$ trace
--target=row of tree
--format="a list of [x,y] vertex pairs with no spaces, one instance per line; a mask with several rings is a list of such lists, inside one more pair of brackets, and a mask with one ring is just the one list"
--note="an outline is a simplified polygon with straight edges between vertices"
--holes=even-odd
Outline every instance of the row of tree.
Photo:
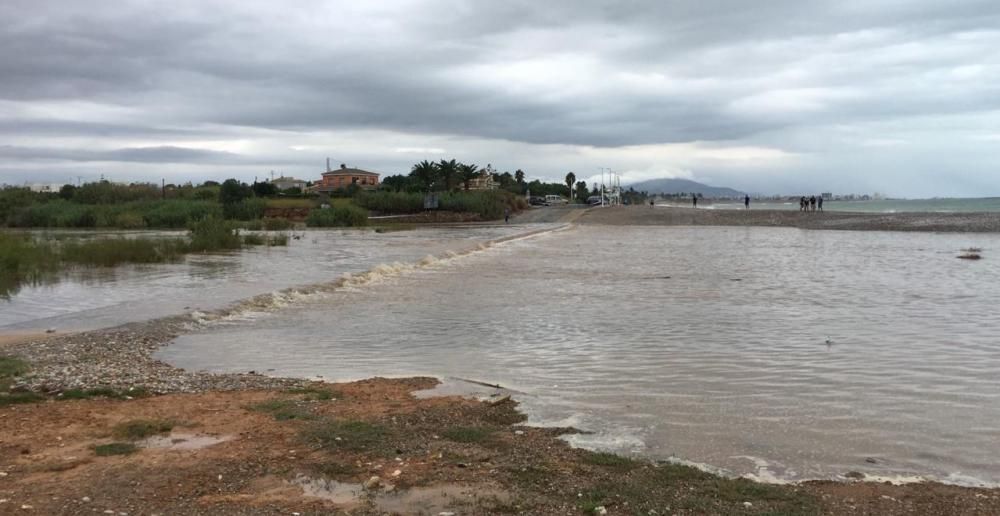
[[566,183],[545,183],[538,180],[527,181],[525,172],[519,169],[514,172],[497,172],[489,163],[484,169],[474,164],[466,164],[453,159],[433,162],[425,160],[413,165],[408,175],[394,175],[383,178],[381,187],[398,192],[424,192],[433,191],[444,192],[462,190],[469,190],[473,182],[484,175],[490,175],[497,188],[520,195],[530,194],[534,196],[557,195],[584,200],[589,193],[585,182],[576,182],[573,173],[567,174]]

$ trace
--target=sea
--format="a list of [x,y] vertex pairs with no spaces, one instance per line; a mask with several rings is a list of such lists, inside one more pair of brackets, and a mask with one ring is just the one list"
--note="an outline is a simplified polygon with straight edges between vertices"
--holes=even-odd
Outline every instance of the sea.
[[[0,330],[89,329],[178,313],[190,315],[190,329],[157,353],[156,358],[190,370],[220,372],[265,371],[269,374],[342,381],[373,377],[436,376],[443,386],[427,394],[491,395],[495,383],[517,400],[533,425],[578,428],[584,432],[565,437],[573,445],[657,460],[691,464],[715,472],[773,482],[842,478],[852,472],[894,481],[936,480],[963,485],[1000,485],[1000,319],[995,316],[1000,291],[1000,235],[825,231],[755,227],[633,227],[513,224],[376,233],[372,231],[304,231],[285,248],[196,257],[179,264],[117,269],[104,275],[68,276],[55,284],[27,286],[0,302]],[[271,291],[272,302],[241,305],[238,300]],[[979,247],[982,261],[961,260],[956,257],[969,247]],[[238,306],[224,317],[210,317],[213,307]]]
[[[851,200],[825,200],[823,206],[823,210],[830,211],[874,213],[902,213],[906,212],[949,213],[1000,212],[1000,197],[989,197],[985,198],[957,198],[909,199]],[[751,199],[751,208],[758,209],[789,210],[799,210],[799,204],[797,200],[785,201],[763,200]],[[742,200],[721,201],[699,200],[698,207],[709,209],[745,209]],[[692,203],[672,200],[661,204],[689,207]]]

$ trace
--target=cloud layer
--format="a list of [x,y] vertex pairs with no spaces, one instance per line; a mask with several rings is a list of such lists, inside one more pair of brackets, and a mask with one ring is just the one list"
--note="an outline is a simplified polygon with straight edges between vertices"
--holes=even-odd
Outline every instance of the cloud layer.
[[615,168],[632,180],[675,175],[761,192],[881,191],[896,195],[1000,195],[998,126],[1000,118],[1000,6],[993,1],[871,1],[527,2],[388,1],[374,3],[303,1],[290,8],[256,1],[126,1],[86,5],[70,1],[8,0],[0,6],[0,182],[61,182],[104,174],[123,180],[175,180],[263,176],[272,169],[310,179],[320,172],[326,158],[388,173],[405,172],[411,162],[448,156],[505,169],[523,168],[532,176],[559,181],[568,170],[591,180],[600,166]]

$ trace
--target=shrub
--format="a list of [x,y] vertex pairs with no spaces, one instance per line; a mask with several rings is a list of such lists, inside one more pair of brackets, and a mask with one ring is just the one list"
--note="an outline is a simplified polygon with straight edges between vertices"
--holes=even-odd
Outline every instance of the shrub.
[[232,202],[223,204],[223,214],[225,219],[240,220],[248,221],[261,218],[267,204],[266,200],[258,198],[247,198],[237,202]]
[[424,209],[424,194],[420,193],[414,193],[383,191],[376,192],[363,192],[354,197],[354,201],[360,206],[367,209],[383,213],[396,214],[401,214],[418,213]]
[[142,212],[147,226],[155,228],[183,228],[194,222],[210,217],[221,218],[223,214],[221,204],[209,201],[170,200],[168,201],[160,201],[144,204]]
[[294,223],[288,219],[282,218],[262,218],[263,229],[270,231],[288,230],[294,227]]
[[121,423],[115,426],[113,430],[113,435],[118,439],[136,440],[143,439],[161,433],[169,433],[175,425],[173,421],[154,419],[138,419]]
[[356,206],[349,205],[323,209],[314,209],[310,211],[306,221],[307,226],[312,227],[346,227],[365,226],[368,222],[368,216],[365,210]]
[[447,429],[442,432],[442,436],[447,439],[457,442],[466,443],[476,443],[485,441],[493,435],[493,429],[482,427],[453,427]]
[[145,227],[145,220],[139,213],[133,212],[126,212],[116,215],[113,226],[124,229],[137,229]]
[[74,263],[97,266],[114,266],[124,263],[158,263],[178,259],[186,251],[187,245],[182,239],[116,238],[90,240],[66,242],[62,244],[60,251],[60,258],[64,261]]
[[192,224],[190,232],[191,238],[189,249],[196,252],[235,249],[242,248],[242,239],[231,223],[214,217],[209,217]]
[[137,452],[138,448],[132,443],[114,442],[109,444],[99,445],[94,448],[95,454],[99,456],[126,455]]
[[333,421],[327,420],[315,423],[305,430],[304,434],[306,438],[316,442],[322,448],[342,449],[352,451],[363,451],[372,448],[386,437],[387,431],[382,426],[362,421]]

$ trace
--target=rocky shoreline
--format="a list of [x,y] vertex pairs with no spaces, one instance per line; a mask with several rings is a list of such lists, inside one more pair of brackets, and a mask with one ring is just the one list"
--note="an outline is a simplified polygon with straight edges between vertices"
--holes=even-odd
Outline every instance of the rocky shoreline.
[[0,354],[21,358],[31,364],[31,371],[14,379],[12,389],[56,395],[67,390],[109,389],[120,392],[135,390],[156,394],[288,388],[298,387],[307,384],[306,380],[287,378],[277,378],[251,372],[243,374],[220,374],[186,371],[154,359],[154,352],[171,341],[188,328],[192,321],[190,316],[185,315],[126,325],[114,328],[17,341],[0,347]]

